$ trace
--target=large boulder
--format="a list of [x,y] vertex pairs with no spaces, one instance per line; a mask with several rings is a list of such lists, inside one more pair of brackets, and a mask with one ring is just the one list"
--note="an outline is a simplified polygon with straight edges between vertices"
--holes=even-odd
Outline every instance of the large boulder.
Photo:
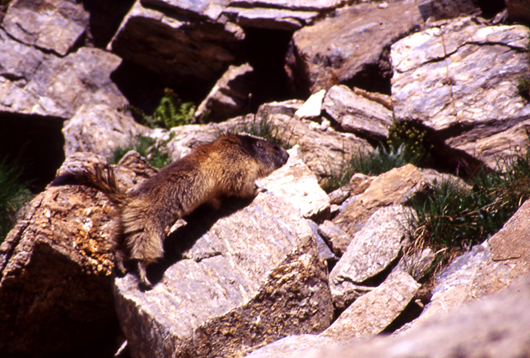
[[500,156],[513,155],[522,144],[528,143],[526,129],[530,123],[530,106],[517,89],[518,82],[530,71],[528,48],[530,41],[530,31],[525,26],[487,26],[476,22],[471,18],[463,18],[447,22],[441,22],[428,29],[405,38],[392,45],[391,58],[394,68],[394,75],[392,79],[392,94],[395,118],[399,120],[415,120],[434,131],[436,136],[449,147],[475,157],[493,167]]
[[89,13],[85,10],[82,2],[63,0],[49,0],[33,1],[15,0],[10,5],[2,23],[3,27],[8,34],[17,40],[25,44],[49,51],[52,51],[61,56],[65,55],[69,52],[86,30],[89,23]]
[[0,68],[2,69],[0,77],[0,112],[5,112],[23,115],[36,115],[48,118],[53,121],[69,119],[74,115],[78,107],[84,104],[100,104],[104,103],[114,108],[122,107],[128,103],[110,77],[111,73],[117,69],[121,62],[120,58],[103,50],[83,47],[63,58],[51,54],[47,54],[31,46],[25,45],[12,39],[0,28]]
[[[116,338],[120,333],[112,292],[113,255],[108,249],[110,219],[113,211],[107,199],[92,189],[80,186],[50,187],[31,202],[25,214],[0,247],[0,352],[1,356],[30,356],[35,357],[70,354],[75,356],[83,352],[89,352],[96,357],[115,352]],[[121,185],[129,188],[133,181],[140,182],[155,172],[137,159],[135,166],[119,168],[117,177]],[[76,153],[67,159],[61,169],[78,168],[104,161],[101,157],[88,153]]]
[[339,83],[358,86],[370,90],[389,93],[388,82],[392,74],[388,58],[390,45],[400,38],[411,32],[415,28],[421,25],[422,20],[416,5],[412,2],[399,1],[381,4],[373,3],[362,3],[337,9],[334,14],[311,26],[306,26],[294,33],[292,41],[292,52],[288,57],[288,64],[296,90],[301,93],[315,93],[323,89],[328,89]]
[[[239,46],[244,37],[244,33],[240,27],[232,23],[226,22],[225,24],[213,21],[209,17],[196,12],[196,7],[206,7],[206,3],[172,2],[165,2],[163,7],[157,7],[158,10],[144,7],[141,1],[137,1],[124,19],[118,31],[109,46],[114,52],[124,59],[142,66],[164,77],[166,81],[178,85],[185,84],[192,87],[197,83],[209,83],[216,78],[220,77],[230,64],[236,61]],[[174,17],[172,15],[180,13],[186,15]],[[147,32],[151,36],[144,36]]]

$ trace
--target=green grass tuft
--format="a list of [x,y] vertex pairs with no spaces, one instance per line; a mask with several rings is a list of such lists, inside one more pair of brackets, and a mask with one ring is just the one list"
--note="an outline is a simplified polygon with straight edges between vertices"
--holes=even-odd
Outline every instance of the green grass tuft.
[[[146,158],[151,165],[157,168],[162,168],[171,163],[171,156],[155,142],[157,141],[151,137],[138,135],[129,145],[117,147],[114,151],[112,161],[113,164],[117,164],[122,159],[125,154],[131,150],[136,150],[141,155]],[[161,143],[162,148],[166,143]]]
[[24,204],[31,200],[33,196],[27,188],[25,183],[21,181],[21,169],[12,164],[8,164],[6,160],[3,158],[0,162],[0,243],[4,241],[5,238],[16,222],[17,214]]
[[493,171],[482,170],[476,175],[471,184],[471,189],[464,188],[453,181],[443,181],[434,185],[432,194],[425,199],[412,199],[411,205],[417,213],[415,239],[421,242],[422,246],[427,245],[435,251],[442,250],[449,255],[467,250],[473,245],[479,244],[497,232],[522,204],[526,200],[530,198],[530,154],[528,152],[503,161],[499,163],[503,170]]
[[178,96],[173,90],[166,88],[165,90],[165,94],[161,99],[159,104],[151,116],[147,116],[141,109],[134,107],[130,107],[131,110],[135,115],[139,122],[152,128],[162,128],[167,129],[188,124],[194,120],[196,106],[191,102],[182,102]]

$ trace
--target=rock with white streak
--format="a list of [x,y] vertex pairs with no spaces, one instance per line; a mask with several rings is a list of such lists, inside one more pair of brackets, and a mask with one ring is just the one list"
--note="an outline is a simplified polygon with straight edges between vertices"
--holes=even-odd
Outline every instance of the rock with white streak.
[[441,23],[426,30],[409,36],[393,44],[391,48],[391,58],[394,68],[394,75],[392,79],[392,96],[396,120],[417,120],[434,131],[451,148],[463,151],[494,167],[499,155],[511,154],[509,149],[528,142],[524,137],[524,128],[528,126],[530,115],[530,104],[518,93],[517,84],[530,70],[530,61],[527,49],[530,42],[530,30],[522,25],[504,26],[488,26],[475,22],[469,17]]

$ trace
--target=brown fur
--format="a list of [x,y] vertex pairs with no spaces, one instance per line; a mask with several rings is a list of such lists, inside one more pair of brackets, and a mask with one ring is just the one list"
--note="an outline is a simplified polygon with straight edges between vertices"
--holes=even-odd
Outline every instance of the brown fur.
[[117,269],[124,273],[124,261],[131,259],[137,261],[139,278],[146,287],[152,287],[145,274],[145,267],[163,257],[163,241],[166,229],[178,219],[190,213],[203,203],[211,203],[218,206],[219,199],[224,196],[252,197],[256,195],[255,180],[266,176],[286,163],[289,155],[280,147],[264,140],[244,135],[228,134],[212,143],[198,146],[188,155],[174,162],[127,194],[120,190],[116,182],[113,170],[108,166],[96,166],[89,170],[62,175],[53,181],[52,185],[76,184],[89,186],[101,191],[110,199],[117,209],[113,237]]

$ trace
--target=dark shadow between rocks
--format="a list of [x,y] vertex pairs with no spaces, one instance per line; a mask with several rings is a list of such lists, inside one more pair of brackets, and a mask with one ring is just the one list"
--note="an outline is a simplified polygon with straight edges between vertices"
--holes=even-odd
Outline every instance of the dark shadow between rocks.
[[[165,272],[168,268],[184,258],[183,254],[193,246],[202,236],[206,234],[219,219],[229,216],[251,204],[254,198],[248,199],[230,197],[222,199],[222,204],[220,209],[216,210],[207,204],[202,205],[189,215],[183,218],[187,224],[179,228],[166,237],[164,244],[164,258],[159,262],[151,265],[147,267],[147,276],[150,282],[154,285],[160,282]],[[205,256],[203,259],[209,258]]]
[[21,181],[28,183],[28,188],[34,193],[42,191],[47,184],[55,177],[56,171],[61,165],[65,158],[63,149],[64,139],[62,132],[63,120],[57,117],[45,117],[37,115],[27,115],[7,113],[0,113],[0,158],[6,158],[9,164],[15,165],[22,170]]

